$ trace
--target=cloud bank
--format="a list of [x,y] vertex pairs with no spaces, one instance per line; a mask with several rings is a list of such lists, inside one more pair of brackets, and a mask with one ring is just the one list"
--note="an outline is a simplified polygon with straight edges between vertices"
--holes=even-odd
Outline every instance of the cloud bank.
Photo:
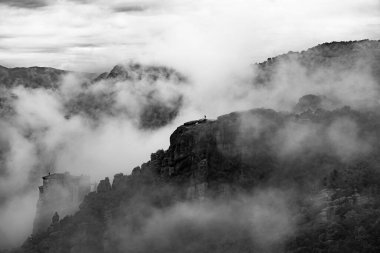
[[[149,159],[149,153],[168,146],[169,136],[176,127],[186,121],[199,118],[205,114],[211,118],[232,111],[263,107],[285,110],[292,110],[300,96],[311,93],[326,94],[339,101],[339,105],[349,105],[355,108],[377,107],[379,94],[376,81],[368,71],[357,68],[352,71],[322,71],[311,76],[307,75],[304,67],[296,61],[280,65],[271,87],[252,89],[252,81],[256,70],[250,64],[290,50],[301,50],[325,41],[379,38],[379,2],[370,0],[337,2],[314,0],[303,3],[294,0],[278,1],[203,1],[198,3],[193,1],[108,1],[0,1],[0,64],[11,66],[44,65],[66,69],[93,72],[103,71],[120,62],[127,62],[132,59],[146,63],[161,63],[175,68],[190,78],[191,85],[176,88],[165,82],[159,85],[166,90],[158,96],[170,100],[166,95],[181,93],[184,97],[184,106],[175,121],[163,128],[153,131],[140,130],[130,117],[117,118],[102,116],[101,123],[95,127],[89,119],[80,114],[67,119],[64,107],[65,102],[79,93],[81,82],[74,77],[67,77],[59,91],[39,89],[32,90],[19,87],[11,91],[19,98],[13,101],[15,115],[8,119],[1,119],[0,146],[5,157],[0,173],[0,228],[1,244],[8,246],[21,242],[30,232],[35,209],[37,186],[40,177],[50,170],[69,171],[75,174],[90,174],[94,181],[121,171],[128,173],[135,166]],[[328,132],[330,138],[343,158],[357,151],[346,148],[352,143],[361,143],[360,150],[369,149],[368,144],[357,138],[355,124],[344,119],[332,125]],[[297,125],[286,128],[282,134],[283,152],[296,151],[308,140],[316,135],[312,128]],[[128,108],[133,113],[141,109],[141,102],[124,81],[114,87],[118,106]],[[97,93],[107,89],[107,82],[94,84],[92,92]],[[289,143],[289,138],[300,132],[304,133],[294,142]],[[144,92],[150,88],[139,82],[138,87]]]
[[[369,0],[359,2],[351,0],[343,4],[336,1],[314,0],[303,3],[294,0],[278,1],[267,1],[261,0],[251,1],[241,0],[232,2],[225,0],[220,1],[210,0],[201,2],[165,0],[123,1],[115,0],[109,1],[97,0],[90,1],[2,1],[0,8],[1,21],[0,26],[0,52],[1,64],[11,66],[30,66],[35,65],[56,67],[65,69],[94,71],[107,69],[118,63],[129,59],[161,62],[174,66],[185,72],[196,72],[201,69],[211,72],[221,67],[238,69],[250,62],[261,61],[274,55],[292,50],[300,50],[322,42],[336,40],[349,40],[366,38],[375,39],[379,37],[379,1]],[[45,3],[44,8],[29,8],[30,6],[41,7]]]

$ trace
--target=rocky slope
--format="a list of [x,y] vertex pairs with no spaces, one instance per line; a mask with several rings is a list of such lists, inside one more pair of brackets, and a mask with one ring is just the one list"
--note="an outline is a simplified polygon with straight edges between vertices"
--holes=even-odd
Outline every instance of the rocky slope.
[[[100,182],[96,192],[90,193],[80,206],[80,211],[55,223],[45,232],[31,236],[24,244],[20,252],[269,252],[375,252],[380,249],[379,186],[380,179],[379,160],[380,117],[377,113],[356,111],[345,107],[340,109],[329,111],[319,108],[298,113],[283,113],[265,109],[257,109],[220,116],[217,120],[197,121],[182,125],[170,136],[170,146],[167,151],[160,150],[151,155],[150,161],[134,169],[131,175],[116,174],[112,182],[107,178]],[[257,214],[261,222],[259,231],[255,225]],[[304,104],[305,98],[299,101]],[[217,213],[217,218],[211,215]]]

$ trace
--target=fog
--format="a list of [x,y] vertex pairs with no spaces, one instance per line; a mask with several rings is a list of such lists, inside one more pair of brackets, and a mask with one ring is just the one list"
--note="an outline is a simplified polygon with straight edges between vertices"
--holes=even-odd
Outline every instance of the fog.
[[320,124],[306,122],[297,123],[291,122],[285,125],[285,127],[279,130],[276,137],[277,151],[281,157],[293,156],[301,153],[306,150],[314,152],[324,152],[332,154],[339,157],[343,161],[348,161],[357,158],[364,154],[368,154],[371,150],[371,141],[368,135],[367,139],[359,137],[357,126],[355,122],[347,118],[342,118],[334,121],[327,126]]
[[[248,245],[261,252],[280,252],[287,237],[296,232],[296,224],[299,218],[293,205],[295,201],[291,191],[283,191],[268,188],[259,190],[249,195],[238,195],[227,201],[218,200],[188,201],[175,204],[169,208],[157,209],[149,205],[143,199],[135,199],[133,207],[128,206],[124,211],[124,216],[109,223],[105,237],[110,245],[116,244],[121,252],[135,250],[142,252],[149,252],[153,247],[156,252],[210,252],[233,251],[238,250],[235,243],[240,242],[242,250]],[[139,224],[138,228],[133,224]]]
[[[372,38],[379,39],[379,1],[346,1],[345,3],[317,0],[302,3],[295,1],[205,1],[199,4],[188,1],[145,1],[141,3],[114,1],[109,2],[100,1],[39,1],[34,5],[0,1],[0,64],[8,66],[25,66],[40,65],[89,72],[109,71],[116,63],[141,62],[145,64],[161,64],[171,67],[188,77],[188,84],[178,85],[172,81],[158,80],[155,97],[168,106],[173,106],[174,97],[183,96],[183,104],[177,117],[166,126],[156,129],[139,129],[137,116],[147,102],[146,97],[153,89],[148,82],[119,81],[112,84],[101,80],[88,88],[80,87],[83,79],[73,74],[63,78],[61,87],[57,90],[14,88],[8,91],[18,97],[11,102],[16,114],[0,120],[0,146],[3,151],[0,175],[0,247],[14,246],[23,241],[31,232],[40,177],[49,172],[69,172],[75,175],[89,174],[94,182],[121,172],[129,174],[133,168],[148,160],[151,152],[168,147],[170,134],[184,122],[207,116],[211,118],[234,111],[262,107],[291,111],[300,97],[306,94],[325,95],[334,102],[328,109],[348,105],[354,108],[376,108],[379,100],[378,82],[366,67],[367,59],[363,58],[351,69],[328,68],[319,70],[310,75],[297,60],[288,60],[277,66],[274,78],[266,87],[256,87],[253,79],[259,70],[252,64],[291,50],[303,50],[326,41]],[[294,153],[310,143],[317,146],[330,145],[338,157],[348,159],[358,152],[370,152],[371,144],[366,140],[358,139],[355,122],[344,118],[325,129],[328,143],[315,141],[320,125],[289,125],[278,133],[279,155]],[[116,116],[99,112],[96,122],[82,113],[66,118],[65,104],[82,92],[97,94],[108,92],[115,94]],[[183,211],[195,212],[216,211],[217,207],[187,205],[177,206],[167,213],[157,214],[162,219],[172,216],[189,217]],[[147,236],[156,225],[154,216],[147,224]],[[204,218],[212,221],[226,215],[217,210],[215,216]],[[256,120],[247,123],[259,125]]]

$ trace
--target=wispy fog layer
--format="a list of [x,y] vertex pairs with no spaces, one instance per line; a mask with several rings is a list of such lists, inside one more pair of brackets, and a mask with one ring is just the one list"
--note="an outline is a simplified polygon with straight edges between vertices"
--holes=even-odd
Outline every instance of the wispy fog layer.
[[[254,77],[259,73],[258,67],[252,65],[242,69],[240,75],[222,70],[214,79],[201,75],[187,76],[188,81],[182,84],[169,79],[159,79],[152,83],[147,80],[132,80],[106,79],[90,84],[83,84],[83,79],[70,74],[63,78],[60,89],[30,89],[19,86],[7,91],[12,94],[9,102],[15,112],[6,114],[2,120],[1,145],[4,151],[1,182],[1,219],[9,221],[19,221],[19,214],[8,211],[14,206],[29,206],[20,210],[22,217],[34,217],[37,187],[40,182],[40,177],[50,172],[61,172],[68,171],[75,175],[89,174],[94,182],[107,176],[111,177],[118,172],[130,173],[134,167],[149,159],[150,153],[162,148],[168,148],[170,134],[181,124],[186,121],[201,118],[205,114],[211,118],[232,111],[250,109],[256,107],[266,107],[288,112],[294,109],[300,97],[311,93],[325,96],[329,102],[323,105],[328,109],[339,108],[346,104],[358,109],[371,110],[377,108],[379,96],[377,82],[368,69],[355,64],[349,68],[343,64],[339,67],[320,67],[310,73],[296,58],[279,63],[274,69],[272,79],[263,86],[256,82]],[[275,134],[277,151],[280,156],[296,155],[306,148],[312,150],[329,150],[344,161],[371,150],[370,140],[358,138],[356,122],[344,117],[327,126],[310,123],[287,124]],[[178,97],[183,98],[177,116],[164,127],[151,129],[141,128],[139,114],[153,99],[171,108]],[[1,243],[18,242],[31,232],[32,219],[25,219],[25,226],[0,226],[4,238],[12,238]],[[255,129],[250,134],[260,134],[260,129],[266,129],[266,123],[257,119],[245,119],[241,126],[244,131]],[[367,62],[367,58],[359,58],[360,62]]]
[[184,0],[129,0],[125,1],[115,0],[77,1],[73,0],[49,1],[36,0],[30,1],[0,1],[0,65],[27,66],[41,65],[76,70],[105,70],[119,62],[131,59],[163,62],[183,70],[196,72],[203,75],[222,71],[238,70],[252,60],[259,61],[290,50],[301,50],[319,43],[332,40],[377,39],[379,35],[379,2],[375,0],[366,0],[362,1],[348,0],[343,4],[339,1],[317,0],[301,2],[295,0],[275,1],[257,0],[253,1],[243,0],[234,1],[222,0],[210,0],[199,2]]
[[[146,63],[160,63],[174,68],[190,79],[187,85],[178,85],[169,80],[157,80],[154,88],[146,81],[99,81],[88,87],[81,86],[83,79],[73,75],[66,76],[58,90],[15,88],[6,91],[17,97],[9,100],[14,112],[0,119],[0,160],[0,246],[10,246],[21,242],[31,232],[40,177],[51,171],[91,175],[93,182],[119,172],[130,173],[132,168],[149,159],[150,153],[168,147],[170,135],[176,127],[186,121],[200,118],[206,115],[211,118],[237,110],[265,107],[281,110],[292,110],[301,96],[312,93],[326,96],[334,102],[328,105],[329,109],[346,105],[356,108],[377,108],[379,99],[378,82],[366,67],[366,58],[361,59],[351,69],[332,67],[319,69],[311,74],[296,60],[283,61],[275,68],[274,77],[265,87],[255,85],[254,76],[260,71],[251,64],[290,50],[302,50],[325,41],[375,38],[379,37],[379,1],[359,1],[332,2],[327,0],[299,1],[203,1],[199,3],[192,1],[144,1],[138,4],[134,1],[99,1],[33,1],[29,5],[22,1],[0,1],[0,64],[17,66],[43,65],[89,72],[108,71],[114,64],[132,59]],[[279,134],[279,155],[295,153],[306,145],[328,145],[344,160],[359,152],[366,152],[372,148],[367,140],[358,139],[355,122],[343,118],[325,129],[326,141],[317,139],[319,125],[287,125]],[[234,211],[222,204],[210,207],[184,204],[152,217],[146,223],[147,232],[136,237],[137,244],[145,237],[151,238],[159,220],[168,220],[173,227],[178,219],[189,219],[199,212],[199,222],[230,224],[228,213]],[[172,108],[178,96],[183,96],[183,103],[177,117],[166,126],[153,130],[141,129],[137,123],[139,113],[148,102],[150,95]],[[94,111],[96,121],[83,111],[68,116],[66,105],[82,93],[89,94],[106,94],[104,103],[112,101],[112,105]],[[252,222],[265,221],[265,217],[255,217]],[[272,230],[270,225],[260,226]],[[248,217],[244,214],[241,223]],[[248,205],[255,205],[250,199]]]
[[[62,90],[28,89],[20,87],[11,90],[12,94],[18,98],[11,101],[15,112],[1,120],[1,129],[2,163],[1,170],[0,219],[4,220],[0,228],[1,234],[4,234],[1,244],[11,244],[18,242],[31,232],[31,226],[35,212],[38,191],[37,186],[41,184],[41,177],[50,172],[70,172],[75,175],[86,174],[91,176],[93,182],[105,177],[113,175],[121,171],[130,172],[132,168],[149,159],[151,153],[158,149],[168,147],[168,138],[174,126],[155,130],[142,130],[135,124],[136,120],[135,114],[145,105],[144,101],[139,101],[140,95],[129,92],[126,83],[125,88],[118,91],[117,99],[125,94],[132,99],[119,99],[125,103],[119,105],[127,107],[130,113],[125,115],[120,114],[116,117],[98,112],[96,121],[87,115],[78,114],[68,117],[64,107],[68,96],[74,97],[81,91],[72,89],[68,92],[64,90],[67,85],[62,85]],[[102,92],[104,87],[93,86],[94,92]],[[126,102],[134,103],[140,108],[127,106]],[[12,212],[12,208],[17,206],[22,207],[16,212]],[[6,224],[14,222],[15,226],[6,226]],[[75,79],[69,79],[73,82],[80,85]],[[144,87],[142,83],[140,89]]]
[[[229,201],[200,201],[179,203],[169,208],[158,210],[137,199],[132,207],[128,206],[125,211],[125,215],[109,224],[105,237],[113,243],[117,243],[120,251],[131,251],[135,250],[146,252],[153,248],[157,252],[218,252],[229,249],[230,245],[235,245],[229,250],[236,250],[236,244],[248,245],[247,241],[251,241],[254,248],[261,252],[278,252],[281,248],[287,237],[296,231],[296,223],[298,218],[292,206],[293,202],[291,192],[283,192],[272,189],[258,191],[250,196],[237,196]],[[137,228],[134,224],[140,224]]]

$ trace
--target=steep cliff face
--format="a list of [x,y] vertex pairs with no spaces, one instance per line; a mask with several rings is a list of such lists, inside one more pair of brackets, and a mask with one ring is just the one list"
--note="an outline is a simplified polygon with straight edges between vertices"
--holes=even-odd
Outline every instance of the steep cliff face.
[[[347,107],[329,112],[322,109],[310,110],[297,114],[276,112],[272,110],[260,109],[224,115],[215,120],[194,121],[178,127],[170,137],[170,146],[167,151],[160,150],[151,155],[151,160],[134,169],[130,175],[116,174],[111,185],[108,178],[101,181],[96,192],[88,194],[75,215],[63,218],[59,223],[53,225],[46,231],[29,238],[20,250],[26,252],[227,252],[311,252],[315,250],[326,252],[331,249],[354,247],[346,252],[378,249],[380,245],[378,238],[380,228],[378,215],[380,173],[378,169],[379,141],[364,142],[370,135],[373,140],[380,138],[380,116],[374,113],[354,111]],[[349,137],[350,143],[340,143]],[[291,208],[285,203],[291,203]]]
[[87,195],[90,191],[90,178],[87,176],[73,176],[68,173],[55,173],[51,174],[50,174],[43,177],[43,185],[39,187],[39,199],[37,205],[37,213],[34,222],[33,233],[37,233],[46,230],[50,225],[53,215],[57,218],[60,214],[63,217],[72,214],[76,212],[85,195]]

